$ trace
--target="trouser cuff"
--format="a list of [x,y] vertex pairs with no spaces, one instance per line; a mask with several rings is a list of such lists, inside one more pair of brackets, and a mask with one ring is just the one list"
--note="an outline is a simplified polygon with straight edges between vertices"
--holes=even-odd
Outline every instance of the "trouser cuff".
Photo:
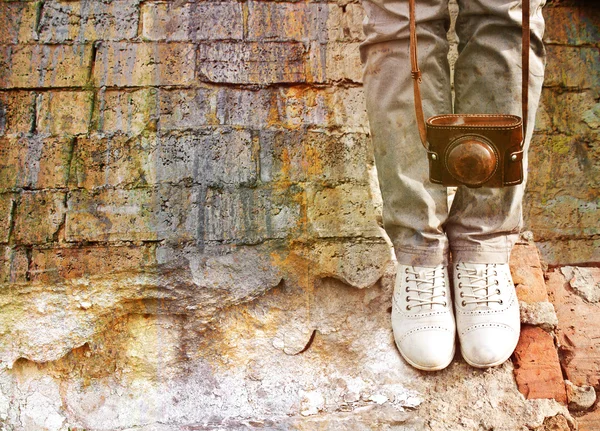
[[466,249],[452,248],[452,259],[453,263],[463,262],[470,263],[491,263],[502,264],[509,263],[511,249],[507,248],[500,250],[480,248],[473,249],[473,248]]
[[435,267],[441,264],[448,265],[448,250],[435,247],[419,248],[394,247],[395,254],[397,259],[397,262],[404,265],[428,267]]

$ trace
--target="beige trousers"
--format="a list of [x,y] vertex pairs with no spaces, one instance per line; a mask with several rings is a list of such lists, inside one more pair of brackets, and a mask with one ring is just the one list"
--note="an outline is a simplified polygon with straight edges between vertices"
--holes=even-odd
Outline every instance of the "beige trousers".
[[[446,188],[429,182],[426,153],[420,141],[414,113],[413,85],[410,73],[408,7],[408,0],[363,0],[366,16],[364,23],[366,39],[361,46],[361,56],[364,66],[364,85],[376,163],[383,201],[384,226],[394,246],[398,261],[404,265],[435,266],[441,263],[447,264],[450,250],[454,262],[493,263],[506,263],[522,225],[522,202],[525,184],[500,189],[459,187],[452,205],[448,209]],[[416,0],[419,63],[423,78],[421,87],[425,117],[447,113],[503,113],[521,115],[521,0],[459,0],[459,13],[456,28],[459,39],[459,55],[454,68],[455,106],[452,102],[447,33],[449,25],[448,0]],[[531,139],[543,80],[545,53],[542,41],[544,23],[541,11],[544,0],[531,0],[531,36],[528,128],[525,141],[526,151]],[[527,170],[527,156],[524,161]]]

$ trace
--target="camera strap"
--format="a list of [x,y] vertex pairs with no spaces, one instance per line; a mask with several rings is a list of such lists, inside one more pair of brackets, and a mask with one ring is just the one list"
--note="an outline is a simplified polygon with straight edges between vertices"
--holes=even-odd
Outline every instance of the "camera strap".
[[[415,0],[409,0],[409,16],[411,70],[414,86],[414,96],[416,117],[421,141],[424,147],[428,150],[426,126],[423,110],[420,89],[420,83],[422,79],[421,72],[418,66],[417,49],[416,21],[415,14]],[[522,0],[522,111],[523,133],[524,137],[527,130],[528,104],[529,62],[530,36],[530,0]]]

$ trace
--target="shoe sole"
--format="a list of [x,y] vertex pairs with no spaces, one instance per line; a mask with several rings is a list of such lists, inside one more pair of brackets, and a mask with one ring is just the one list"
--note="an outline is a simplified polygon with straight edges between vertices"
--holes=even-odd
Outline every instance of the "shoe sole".
[[424,371],[437,371],[442,370],[448,367],[452,361],[455,355],[456,351],[456,346],[453,347],[451,354],[448,361],[445,364],[433,367],[428,367],[420,365],[412,361],[405,356],[402,352],[396,344],[396,346],[399,352],[403,358],[408,364],[417,369]]

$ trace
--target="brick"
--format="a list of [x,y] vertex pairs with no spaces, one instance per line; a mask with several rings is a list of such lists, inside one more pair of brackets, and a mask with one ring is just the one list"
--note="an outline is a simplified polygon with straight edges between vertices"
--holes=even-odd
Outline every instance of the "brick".
[[558,92],[553,89],[543,89],[540,105],[540,112],[537,118],[543,118],[543,122],[540,125],[540,132],[555,133],[557,132],[569,135],[585,135],[591,132],[591,128],[586,122],[586,112],[595,107],[596,101],[592,91],[578,92]]
[[195,50],[194,45],[185,43],[141,43],[114,42],[110,43],[102,43],[98,50],[94,78],[98,86],[115,86],[119,87],[130,86],[165,85],[187,85],[194,82],[194,67]]
[[549,44],[582,45],[592,45],[597,44],[600,39],[600,31],[598,24],[600,21],[600,11],[594,7],[567,6],[563,7],[552,7],[544,8],[544,15],[546,26],[546,30],[544,36],[544,41]]
[[[214,107],[213,107],[217,89],[201,87],[199,88],[181,90],[177,89],[171,90],[160,90],[159,94],[160,98],[160,120],[159,127],[161,131],[202,128],[212,124],[220,124],[215,118]],[[244,108],[252,114],[250,107],[246,106]]]
[[91,64],[92,45],[86,45],[76,44],[74,45],[18,45],[0,46],[0,87],[9,88],[19,87],[24,88],[47,87],[81,87],[86,84]]
[[551,301],[555,307],[559,322],[556,332],[561,358],[562,366],[567,379],[577,386],[587,385],[597,387],[600,383],[600,345],[597,341],[600,337],[600,323],[597,318],[600,311],[600,303],[589,303],[571,290],[567,280],[559,271],[557,270],[548,273],[548,293]]
[[363,28],[362,24],[364,19],[365,13],[360,4],[350,3],[342,7],[336,4],[329,4],[329,14],[327,23],[328,35],[328,41],[338,42],[345,41],[362,41],[364,38]]
[[540,399],[547,398],[554,399],[563,404],[567,403],[566,392],[557,351],[551,335],[538,327],[530,326],[522,326],[520,338],[514,354],[514,372],[519,391],[528,399]]
[[363,70],[359,52],[359,42],[347,43],[330,43],[327,44],[326,53],[326,77],[327,81],[347,81],[359,83],[362,82],[362,72]]
[[43,138],[37,134],[25,137],[0,139],[0,191],[16,188],[36,189],[65,187],[68,179],[71,152],[72,148],[72,139],[50,138]]
[[84,190],[75,190],[70,193],[66,218],[65,233],[67,242],[92,241],[155,241],[159,240],[188,241],[194,238],[197,230],[198,192],[195,188],[162,186],[151,188],[139,188],[126,190],[114,189],[107,189],[91,192]]
[[516,244],[513,248],[511,253],[510,264],[511,273],[516,289],[519,300],[529,303],[542,302],[548,301],[546,290],[545,282],[537,249],[534,244]]
[[547,47],[547,63],[544,82],[544,86],[554,86],[578,89],[597,89],[600,84],[600,54],[597,48],[583,47],[575,47],[555,46],[551,45]]
[[84,134],[88,132],[91,115],[93,95],[90,91],[52,91],[50,92],[44,92],[38,95],[36,103],[37,115],[37,132],[57,136],[64,136],[69,135]]
[[2,19],[0,22],[0,44],[10,44],[25,43],[33,40],[34,35],[36,14],[37,7],[36,3],[14,2],[0,2],[0,16]]
[[13,214],[13,208],[16,202],[16,195],[12,193],[0,193],[0,243],[8,243],[9,240],[10,228],[12,222]]
[[25,249],[6,246],[0,246],[0,284],[8,284],[28,281],[28,267],[29,263]]
[[94,276],[98,274],[113,274],[123,272],[135,273],[146,267],[151,267],[157,264],[155,256],[156,244],[146,244],[133,246],[121,246],[105,245],[77,247],[45,248],[33,248],[31,255],[31,264],[29,274],[31,282],[56,283],[71,279]]
[[249,84],[290,83],[307,82],[307,75],[305,69],[305,49],[303,44],[294,42],[264,42],[260,43],[252,42],[223,42],[216,44],[200,44],[198,48],[197,65],[200,80],[211,82]]
[[0,91],[0,137],[5,136],[13,136],[24,133],[29,132],[32,127],[33,120],[35,116],[35,105],[36,95],[34,92],[22,91],[16,91]]
[[336,187],[310,188],[307,192],[307,218],[311,233],[318,238],[343,237],[381,237],[380,229],[376,221],[377,214],[372,203],[372,199],[368,185],[359,185],[351,183],[344,183]]
[[205,1],[192,3],[144,3],[141,8],[142,22],[142,38],[150,40],[185,41],[220,40],[243,39],[243,20],[241,3],[233,2],[221,2]]
[[306,226],[303,216],[303,209],[305,197],[305,192],[298,185],[279,189],[257,189],[247,188],[225,189],[209,188],[206,193],[201,219],[202,229],[199,239],[206,241],[217,241],[241,244],[254,244],[269,239],[276,239],[292,237],[296,239],[305,236]]
[[109,41],[131,39],[137,37],[139,10],[138,2],[126,0],[114,0],[110,2],[95,1],[91,2],[45,2],[42,11],[38,28],[38,40],[44,43],[61,43],[69,41],[83,42],[88,41],[105,40]]
[[58,232],[64,220],[65,209],[65,193],[53,191],[22,191],[16,210],[14,233],[16,244],[41,244],[58,240]]
[[210,185],[229,185],[252,184],[256,182],[257,172],[257,148],[251,132],[226,128],[216,128],[191,132],[129,137],[125,135],[103,136],[93,135],[87,138],[78,138],[73,164],[73,180],[77,187],[83,187],[89,190],[99,187],[140,187],[162,183],[177,183],[181,182]]
[[588,238],[574,238],[570,239],[562,237],[557,239],[551,240],[538,241],[537,243],[544,260],[550,265],[556,266],[568,262],[572,264],[580,264],[592,262],[600,262],[600,239]]
[[260,131],[260,165],[261,181],[266,182],[276,181],[285,182],[293,182],[316,181],[324,183],[332,183],[351,180],[368,182],[368,165],[370,142],[367,136],[363,134],[344,134],[302,130],[294,131],[281,130],[277,131]]
[[256,1],[249,1],[248,6],[248,39],[258,41],[273,40],[284,41],[282,40],[304,41],[315,40],[326,43],[328,34],[327,24],[329,13],[329,8],[327,4],[311,3],[276,3]]
[[98,93],[97,100],[95,104],[92,122],[92,129],[106,133],[122,133],[135,136],[146,130],[152,130],[156,129],[159,118],[159,99],[158,90],[153,88],[146,88],[130,91],[101,89]]
[[216,95],[216,121],[220,124],[235,126],[243,126],[261,129],[280,125],[279,100],[280,102],[279,94],[276,90],[270,89],[234,89],[230,87],[220,87]]

